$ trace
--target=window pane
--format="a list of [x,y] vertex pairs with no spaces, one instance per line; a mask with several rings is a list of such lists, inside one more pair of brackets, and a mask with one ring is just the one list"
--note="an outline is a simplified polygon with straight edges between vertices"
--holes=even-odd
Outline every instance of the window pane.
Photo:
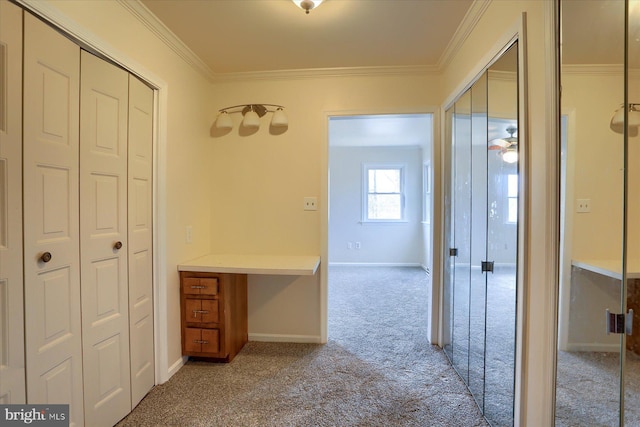
[[518,195],[518,175],[514,174],[509,174],[507,178],[508,178],[508,197],[517,197]]
[[401,212],[401,196],[398,194],[370,194],[368,197],[368,219],[391,219],[398,220],[402,219]]
[[517,222],[517,214],[518,202],[517,198],[509,198],[508,201],[508,222],[513,222],[513,223]]
[[400,193],[400,169],[373,169],[369,171],[369,193]]

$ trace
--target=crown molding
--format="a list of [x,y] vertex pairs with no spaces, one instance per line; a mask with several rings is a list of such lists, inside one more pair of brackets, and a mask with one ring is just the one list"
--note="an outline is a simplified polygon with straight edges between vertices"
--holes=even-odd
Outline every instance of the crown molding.
[[241,81],[254,80],[283,80],[319,78],[336,77],[389,76],[415,76],[436,75],[440,74],[440,70],[435,66],[390,66],[386,67],[346,67],[326,68],[304,69],[282,70],[247,72],[225,73],[215,75],[215,82]]
[[618,75],[622,76],[624,69],[623,64],[566,64],[561,66],[561,70],[563,74],[572,75]]
[[465,15],[453,36],[447,45],[443,53],[437,63],[437,70],[444,70],[450,63],[467,39],[490,4],[492,0],[474,0],[473,3]]
[[211,82],[214,80],[215,76],[214,72],[179,38],[163,23],[143,4],[138,0],[117,0],[118,3],[150,30],[163,42],[189,65]]

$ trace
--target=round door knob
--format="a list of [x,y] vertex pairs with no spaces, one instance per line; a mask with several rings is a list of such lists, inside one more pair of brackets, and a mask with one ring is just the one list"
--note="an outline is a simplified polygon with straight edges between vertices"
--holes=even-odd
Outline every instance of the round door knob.
[[118,250],[122,248],[123,245],[122,242],[119,241],[114,244],[114,249]]
[[52,259],[52,254],[49,252],[45,252],[41,255],[40,259],[42,262],[47,263]]

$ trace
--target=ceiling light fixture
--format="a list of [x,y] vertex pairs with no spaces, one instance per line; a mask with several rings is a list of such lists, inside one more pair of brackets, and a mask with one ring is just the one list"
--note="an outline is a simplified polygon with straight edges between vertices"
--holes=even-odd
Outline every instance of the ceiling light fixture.
[[[625,111],[624,104],[621,104],[619,108],[615,111],[611,119],[610,126],[611,130],[617,133],[624,133],[625,117],[624,119]],[[640,125],[640,104],[629,103],[628,106],[627,114],[629,122],[629,128],[633,129],[637,129]]]
[[[217,117],[215,123],[216,128],[224,130],[232,129],[233,123],[230,113],[241,112],[243,116],[242,126],[251,129],[257,129],[260,125],[260,118],[264,116],[267,112],[273,112],[272,119],[270,125],[274,127],[284,127],[288,126],[288,119],[284,111],[284,106],[273,104],[242,104],[220,109]],[[270,109],[267,107],[274,107]]]
[[310,10],[311,10],[319,6],[323,1],[324,0],[292,0],[297,6],[304,10],[306,14],[309,14]]
[[499,154],[506,163],[514,163],[518,161],[518,150],[517,146],[518,142],[518,138],[513,135],[517,132],[517,128],[514,126],[509,126],[506,130],[510,137],[502,138],[497,138],[490,141],[491,145],[487,148],[490,150],[499,150]]

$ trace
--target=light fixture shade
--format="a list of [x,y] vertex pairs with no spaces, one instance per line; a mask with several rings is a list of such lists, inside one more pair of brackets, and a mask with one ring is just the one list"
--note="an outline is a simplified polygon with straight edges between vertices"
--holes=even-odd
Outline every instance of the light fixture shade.
[[309,11],[319,6],[323,1],[324,0],[292,0],[297,6],[306,11],[308,15]]
[[518,161],[518,153],[516,149],[515,148],[511,148],[502,153],[502,159],[507,163],[514,163]]
[[272,117],[271,126],[276,127],[287,127],[288,125],[288,119],[282,108],[277,108]]
[[611,128],[623,126],[624,124],[624,105],[621,106],[615,111],[610,124]]
[[[620,133],[624,133],[624,127],[625,123],[624,118],[624,104],[615,111],[610,123],[610,128],[615,132]],[[629,128],[636,129],[640,126],[640,112],[638,109],[639,104],[629,104],[628,115],[629,124]]]
[[628,114],[629,126],[632,127],[640,127],[640,111],[637,110],[638,104],[630,104],[630,106]]
[[216,128],[225,130],[227,129],[231,129],[233,126],[233,122],[231,117],[226,111],[222,111],[218,116],[216,120]]
[[259,116],[258,115],[255,111],[251,110],[245,113],[244,118],[242,122],[242,125],[247,128],[259,128],[260,124]]

